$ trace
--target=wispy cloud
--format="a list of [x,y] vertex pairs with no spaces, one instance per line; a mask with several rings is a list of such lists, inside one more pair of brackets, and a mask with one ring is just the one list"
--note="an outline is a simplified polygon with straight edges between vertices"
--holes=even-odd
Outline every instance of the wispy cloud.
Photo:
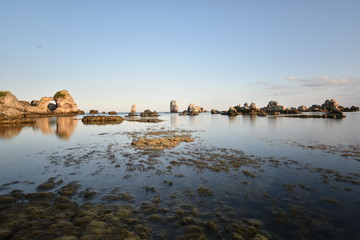
[[301,83],[302,86],[309,87],[321,87],[330,86],[334,87],[347,86],[351,85],[353,83],[350,79],[346,78],[341,78],[321,77],[315,77],[311,79],[306,79],[298,78],[293,76],[289,76],[288,78],[287,76],[287,80]]

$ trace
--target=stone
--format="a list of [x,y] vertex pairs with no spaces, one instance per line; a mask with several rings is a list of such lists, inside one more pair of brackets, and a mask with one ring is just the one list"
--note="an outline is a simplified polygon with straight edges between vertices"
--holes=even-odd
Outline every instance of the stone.
[[332,118],[341,119],[346,117],[346,115],[344,115],[341,111],[335,110],[334,110],[322,116],[325,118]]
[[153,111],[153,112],[147,109],[148,110],[146,110],[140,114],[142,118],[143,117],[157,117],[160,115],[155,111]]
[[131,107],[131,111],[130,112],[132,113],[136,113],[136,104],[133,104]]
[[221,112],[215,109],[211,109],[211,114],[220,114]]
[[77,107],[72,97],[67,90],[61,90],[56,93],[53,97],[43,97],[39,100],[34,100],[30,103],[25,101],[19,101],[11,92],[7,91],[0,91],[0,118],[19,118],[24,117],[28,115],[52,115],[56,116],[67,115],[75,115],[81,112]]
[[230,107],[227,112],[227,115],[230,116],[234,116],[238,114],[238,112],[236,108],[234,107]]
[[108,114],[111,115],[117,115],[117,112],[115,111],[109,111]]
[[172,100],[170,103],[170,112],[173,113],[177,113],[178,111],[178,105],[176,101],[177,100]]
[[332,99],[328,100],[328,99],[322,104],[321,108],[325,111],[332,112],[330,111],[335,111],[339,110],[339,103],[334,99]]
[[53,98],[56,103],[57,107],[54,112],[60,113],[64,113],[79,112],[79,109],[78,109],[76,104],[73,99],[73,97],[69,94],[67,90],[60,90],[62,91],[58,91],[53,97]]
[[197,115],[202,112],[204,111],[202,107],[198,106],[197,106],[194,104],[190,104],[187,109],[187,111],[188,115],[193,116],[193,115]]
[[82,118],[82,122],[87,125],[94,124],[92,125],[97,125],[114,124],[119,124],[124,120],[122,117],[118,116],[85,116]]
[[261,110],[262,110],[269,113],[272,112],[281,112],[286,110],[287,109],[283,106],[279,105],[277,101],[270,101],[267,106],[267,107],[262,108]]
[[301,112],[304,112],[308,110],[306,106],[302,105],[298,107],[297,110]]
[[96,110],[93,109],[89,111],[89,114],[99,114],[99,112],[100,111]]

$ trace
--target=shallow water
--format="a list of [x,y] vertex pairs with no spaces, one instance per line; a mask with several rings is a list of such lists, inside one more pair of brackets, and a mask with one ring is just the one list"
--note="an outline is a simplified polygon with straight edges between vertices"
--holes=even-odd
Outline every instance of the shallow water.
[[[78,194],[71,199],[81,204],[86,202],[112,204],[130,204],[136,207],[153,231],[145,238],[158,239],[160,235],[166,240],[187,234],[191,225],[201,226],[210,221],[218,226],[216,231],[200,233],[209,239],[237,239],[234,224],[244,223],[257,228],[262,235],[270,239],[355,239],[360,233],[360,204],[360,129],[358,125],[360,113],[346,113],[347,117],[340,120],[330,119],[241,116],[231,117],[205,113],[198,116],[184,116],[164,113],[159,117],[165,122],[155,123],[124,122],[118,125],[83,125],[79,118],[41,118],[33,127],[0,127],[0,194],[5,194],[17,188],[27,193],[41,191],[36,187],[53,177],[64,182],[50,190],[55,192],[65,184],[75,181],[81,184],[79,192],[86,190],[96,192],[90,199]],[[173,149],[154,151],[135,150],[131,145],[132,139],[150,132],[164,132],[173,130],[177,132],[183,131],[195,138],[194,142],[181,144]],[[180,213],[195,218],[185,224]],[[152,221],[154,213],[167,221],[163,222]],[[250,233],[243,238],[252,238]],[[153,209],[145,208],[150,204]]]

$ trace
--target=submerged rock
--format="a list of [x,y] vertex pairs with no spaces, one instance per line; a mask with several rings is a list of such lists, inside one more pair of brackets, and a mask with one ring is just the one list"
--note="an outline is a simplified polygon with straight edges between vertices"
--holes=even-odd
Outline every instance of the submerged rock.
[[97,125],[114,124],[119,124],[124,120],[122,117],[118,116],[85,116],[82,118],[82,122],[87,125],[93,124]]

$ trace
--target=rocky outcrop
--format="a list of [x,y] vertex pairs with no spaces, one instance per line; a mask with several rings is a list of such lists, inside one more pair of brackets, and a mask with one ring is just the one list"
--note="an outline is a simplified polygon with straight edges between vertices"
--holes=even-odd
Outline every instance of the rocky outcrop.
[[321,106],[319,105],[314,104],[308,108],[308,111],[311,112],[321,112],[322,110]]
[[131,107],[131,111],[130,112],[132,113],[136,113],[136,104],[133,104]]
[[136,104],[133,104],[131,107],[131,111],[130,112],[127,116],[127,117],[131,117],[138,116],[136,113]]
[[221,114],[221,112],[215,109],[211,109],[211,114]]
[[176,101],[177,100],[172,100],[170,103],[170,112],[173,113],[177,113],[178,111],[178,105]]
[[74,101],[72,96],[69,94],[67,90],[61,90],[56,93],[53,98],[56,103],[56,107],[57,106],[54,112],[59,113],[68,113],[79,112],[77,105]]
[[308,110],[308,108],[306,106],[302,105],[298,107],[297,110],[301,112],[304,112]]
[[89,111],[89,114],[99,114],[99,112],[100,111],[96,110],[93,109]]
[[247,114],[256,114],[261,110],[257,108],[255,103],[252,102],[250,105],[247,103],[245,103],[242,107],[240,104],[234,107],[238,113]]
[[346,107],[342,110],[345,112],[355,112],[359,111],[359,107],[353,106],[349,107]]
[[53,97],[43,97],[39,100],[34,100],[30,103],[25,101],[19,101],[11,92],[7,91],[0,91],[0,119],[4,119],[21,118],[26,116],[39,115],[59,116],[66,115],[75,115],[83,112],[77,108],[77,106],[72,97],[67,90],[61,90],[56,93]]
[[114,124],[119,124],[124,120],[122,117],[118,116],[85,116],[82,118],[82,122],[86,125],[97,125]]
[[261,109],[261,110],[266,112],[268,113],[281,112],[286,110],[287,109],[283,106],[279,105],[277,101],[270,101],[266,107],[262,108]]
[[117,115],[117,112],[115,111],[109,111],[108,114],[111,115]]
[[334,99],[328,100],[328,99],[321,105],[321,109],[325,111],[331,112],[332,111],[338,111],[341,110],[337,107],[339,107],[339,103]]
[[149,110],[146,110],[140,114],[142,118],[143,117],[157,117],[160,115],[155,111],[153,111],[153,112]]
[[190,104],[187,109],[187,114],[191,116],[196,115],[197,115],[202,112],[204,112],[204,109],[202,107],[198,106],[197,106],[194,104]]

